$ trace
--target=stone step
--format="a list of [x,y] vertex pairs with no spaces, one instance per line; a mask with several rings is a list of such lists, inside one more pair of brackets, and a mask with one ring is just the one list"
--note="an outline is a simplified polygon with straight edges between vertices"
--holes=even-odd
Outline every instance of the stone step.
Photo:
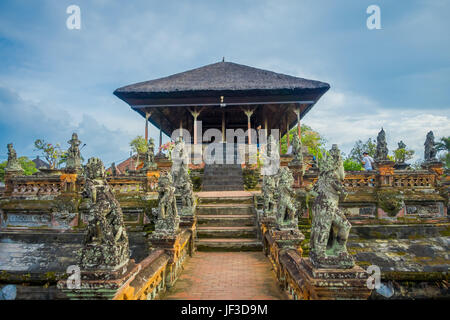
[[209,186],[207,185],[202,187],[202,191],[240,191],[244,190],[244,189],[243,185],[215,185]]
[[253,204],[201,204],[197,206],[197,214],[202,215],[227,215],[229,214],[234,215],[238,215],[245,214],[243,215],[253,214],[254,212]]
[[198,198],[198,201],[199,205],[206,204],[234,204],[232,205],[239,204],[253,204],[253,196],[238,196],[228,197],[220,196],[222,197],[209,196],[205,197],[203,196]]
[[238,238],[228,239],[230,238],[223,238],[219,239],[196,239],[196,246],[198,251],[262,251],[262,243],[258,239]]
[[256,217],[253,213],[252,215],[197,215],[197,223],[199,227],[205,227],[238,226],[255,226]]
[[224,238],[257,238],[257,231],[256,227],[225,227],[221,226],[219,227],[197,227],[197,236],[199,239]]

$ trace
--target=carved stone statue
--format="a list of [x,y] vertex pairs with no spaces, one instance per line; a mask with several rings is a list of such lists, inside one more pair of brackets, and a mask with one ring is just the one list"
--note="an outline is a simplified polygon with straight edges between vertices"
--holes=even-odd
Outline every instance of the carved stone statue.
[[194,208],[194,203],[193,186],[189,175],[187,166],[182,165],[180,171],[177,176],[176,187],[176,194],[181,200],[181,215],[192,215]]
[[67,142],[71,145],[67,151],[66,169],[73,169],[78,170],[82,168],[82,162],[79,147],[81,143],[76,133],[72,133],[72,139]]
[[354,265],[354,261],[347,251],[346,244],[351,227],[344,213],[339,207],[339,201],[344,199],[347,195],[343,185],[345,174],[341,155],[337,145],[333,145],[328,155],[325,155],[319,162],[319,175],[318,180],[314,187],[317,196],[312,207],[312,223],[310,243],[311,250],[309,256],[314,266],[318,268],[352,268]]
[[267,151],[265,154],[263,151],[263,164],[261,172],[262,175],[273,175],[277,173],[280,165],[280,160],[279,149],[278,144],[272,135],[271,134],[268,138],[267,145]]
[[268,217],[269,216],[273,216],[275,213],[278,197],[278,183],[276,175],[268,176],[270,175],[264,175],[263,180],[262,191],[264,199],[264,216]]
[[114,161],[111,165],[111,170],[112,176],[117,176],[118,173],[117,168],[115,164],[115,163]]
[[105,178],[105,170],[102,161],[97,158],[90,158],[85,168],[86,181],[84,186],[83,197],[89,199],[89,205],[87,217],[88,221],[87,233],[84,241],[84,245],[80,253],[80,265],[82,269],[100,269],[115,270],[127,264],[130,256],[128,238],[123,219],[123,214],[121,208]]
[[14,144],[11,143],[7,144],[8,152],[8,157],[7,164],[5,168],[5,171],[15,171],[22,172],[24,171],[19,162],[17,158],[17,154],[13,147],[13,145]]
[[175,183],[177,181],[177,177],[180,171],[181,166],[187,166],[189,163],[189,156],[187,152],[185,144],[182,138],[183,137],[179,137],[176,142],[171,154],[172,161],[172,165],[171,172],[173,180]]
[[292,186],[294,182],[292,174],[287,167],[281,167],[278,174],[279,178],[278,187],[279,198],[277,208],[277,216],[276,214],[277,225],[279,229],[298,229],[298,218],[296,214],[297,209],[294,203],[295,194]]
[[433,131],[429,131],[426,137],[426,140],[424,144],[425,148],[424,155],[425,162],[434,162],[439,160],[436,158],[437,152],[437,151],[435,147],[435,139]]
[[376,153],[375,157],[377,161],[384,161],[389,160],[388,157],[388,151],[386,139],[386,135],[384,129],[382,128],[377,137],[377,146]]
[[154,147],[155,149],[154,139],[152,138],[151,137],[148,141],[148,146],[147,150],[145,154],[144,162],[143,166],[142,171],[152,170],[156,170],[157,169],[157,165],[155,162]]
[[155,226],[155,233],[160,234],[164,234],[173,235],[178,231],[180,218],[179,218],[176,204],[175,191],[171,174],[163,172],[160,177],[158,183],[158,190],[159,194],[158,201],[158,213],[157,220]]
[[299,166],[303,164],[302,144],[300,139],[298,135],[298,133],[294,133],[293,138],[292,145],[292,149],[293,159],[289,164],[289,165],[294,166]]

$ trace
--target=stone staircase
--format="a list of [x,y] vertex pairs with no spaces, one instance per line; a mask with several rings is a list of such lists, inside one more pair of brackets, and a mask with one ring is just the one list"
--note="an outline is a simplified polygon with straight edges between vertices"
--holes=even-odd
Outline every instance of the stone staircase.
[[251,197],[243,197],[225,198],[199,198],[199,203],[197,207],[197,237],[196,242],[197,250],[202,251],[262,251],[262,243],[257,237],[256,214]]
[[206,164],[205,166],[203,178],[202,191],[235,191],[244,190],[244,185],[241,164]]

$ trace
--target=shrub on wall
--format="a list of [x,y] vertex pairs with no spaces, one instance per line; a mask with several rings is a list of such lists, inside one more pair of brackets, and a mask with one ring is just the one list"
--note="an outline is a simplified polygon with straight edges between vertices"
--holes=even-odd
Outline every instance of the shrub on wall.
[[378,203],[378,207],[379,207],[391,217],[395,217],[398,213],[404,206],[403,196],[401,192],[388,190],[386,191],[380,191],[377,193]]
[[260,174],[260,170],[258,169],[254,169],[244,168],[243,171],[243,176],[244,186],[245,190],[250,190],[254,189],[257,185],[259,180]]

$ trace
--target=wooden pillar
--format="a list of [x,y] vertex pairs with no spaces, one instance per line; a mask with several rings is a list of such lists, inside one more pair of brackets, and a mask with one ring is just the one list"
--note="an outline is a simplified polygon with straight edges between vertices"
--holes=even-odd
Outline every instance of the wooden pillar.
[[145,115],[145,141],[148,141],[148,122],[150,115],[151,117],[151,112],[146,112]]
[[159,148],[161,151],[162,143],[162,126],[160,123],[159,138]]
[[225,111],[222,111],[222,142],[225,142]]
[[301,139],[301,127],[300,116],[301,112],[300,107],[299,105],[298,107],[294,109],[294,113],[295,112],[297,116],[297,120],[298,132],[299,139]]
[[194,140],[194,144],[197,144],[198,142],[198,130],[197,119],[203,109],[203,108],[199,110],[198,111],[196,106],[192,111],[189,107],[188,109],[191,114],[192,115],[194,120],[193,126],[194,134],[193,132]]
[[266,140],[268,139],[268,120],[266,115],[264,115],[264,128],[265,132]]
[[282,139],[281,132],[281,128],[279,128],[279,154],[281,155],[282,152],[281,147],[281,137]]
[[247,122],[248,126],[248,143],[249,145],[252,144],[251,135],[251,117],[254,111],[255,110],[248,109],[243,111],[246,115],[248,120]]
[[286,122],[287,138],[287,149],[289,149],[290,143],[289,127],[289,121],[287,115],[286,118]]

